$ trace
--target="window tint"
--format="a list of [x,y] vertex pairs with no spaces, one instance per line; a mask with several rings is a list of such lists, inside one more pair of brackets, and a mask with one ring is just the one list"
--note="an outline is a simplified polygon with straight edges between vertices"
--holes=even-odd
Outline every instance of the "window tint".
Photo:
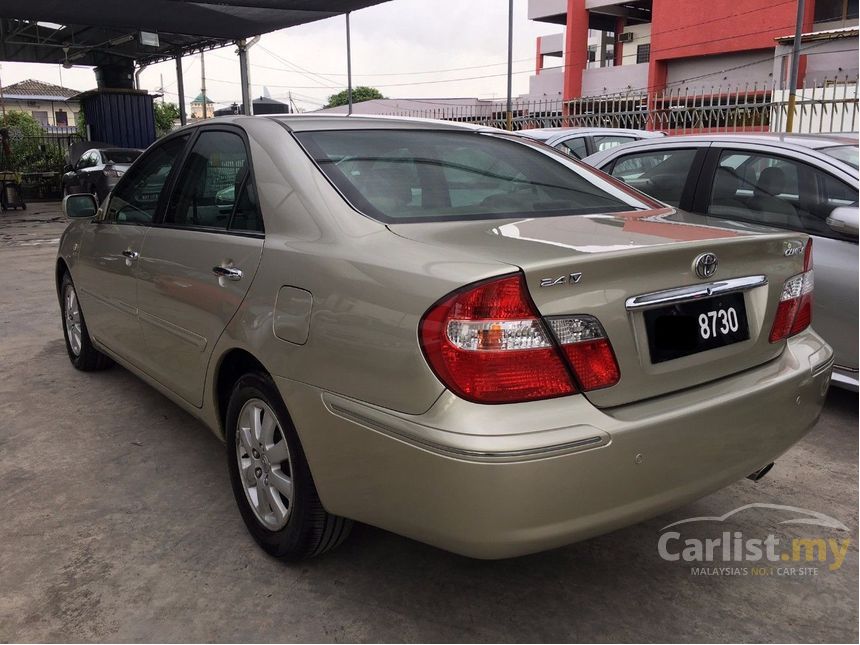
[[235,133],[222,131],[203,131],[195,142],[179,175],[163,223],[179,226],[227,229],[236,201],[237,196],[240,192],[248,164],[244,143],[241,137]]
[[714,215],[750,221],[770,226],[806,232],[811,234],[839,238],[844,237],[827,226],[826,219],[835,207],[855,205],[858,199],[858,187],[849,185],[814,167],[791,159],[769,155],[726,151],[722,153],[720,165],[715,173],[708,212]]
[[152,222],[162,190],[173,166],[186,145],[189,134],[172,138],[149,151],[145,157],[128,171],[112,193],[106,218],[115,222],[147,223]]
[[303,132],[296,135],[325,173],[355,206],[369,216],[386,222],[519,216],[528,216],[614,212],[647,207],[639,199],[602,180],[584,168],[572,168],[559,157],[550,156],[526,144],[470,132],[422,131],[381,129],[365,130]]
[[263,232],[264,230],[262,219],[259,212],[255,187],[250,177],[250,173],[246,173],[246,178],[242,186],[229,227],[230,230],[254,232]]
[[675,206],[680,204],[689,171],[692,166],[696,153],[696,149],[669,149],[628,155],[617,158],[610,174],[626,183],[668,204]]
[[563,152],[569,154],[575,158],[580,160],[588,156],[585,137],[576,137],[574,138],[568,139],[556,145],[555,147]]
[[600,151],[607,150],[622,144],[631,142],[636,140],[634,137],[617,135],[595,135],[593,139],[596,151]]

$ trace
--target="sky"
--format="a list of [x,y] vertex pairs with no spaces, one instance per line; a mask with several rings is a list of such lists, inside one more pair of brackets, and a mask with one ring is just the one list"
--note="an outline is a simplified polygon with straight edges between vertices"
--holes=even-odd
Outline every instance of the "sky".
[[[389,98],[432,98],[455,97],[504,98],[506,94],[507,26],[507,1],[501,0],[393,0],[351,14],[353,85],[373,85]],[[285,100],[290,92],[298,107],[308,110],[320,108],[330,95],[346,87],[345,20],[341,16],[264,35],[250,51],[252,96],[262,96],[265,87],[272,98]],[[514,0],[513,95],[528,93],[528,80],[535,63],[535,38],[540,35],[561,32],[562,26],[527,20],[527,0]],[[4,86],[29,78],[55,83],[81,91],[96,87],[93,69],[77,66],[69,70],[53,65],[3,62],[0,66],[0,78]],[[220,107],[240,101],[239,70],[234,46],[205,53],[207,95]],[[163,83],[165,100],[177,101],[175,63],[169,62],[147,67],[141,74],[141,87],[156,93]],[[192,55],[183,60],[186,99],[187,103],[201,91],[200,55]]]

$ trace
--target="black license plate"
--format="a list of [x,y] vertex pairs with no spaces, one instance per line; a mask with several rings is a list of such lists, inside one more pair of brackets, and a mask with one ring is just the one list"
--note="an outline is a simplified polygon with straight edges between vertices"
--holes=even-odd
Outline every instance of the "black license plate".
[[746,340],[750,337],[743,293],[735,293],[722,296],[687,302],[646,310],[644,315],[652,364],[659,363]]

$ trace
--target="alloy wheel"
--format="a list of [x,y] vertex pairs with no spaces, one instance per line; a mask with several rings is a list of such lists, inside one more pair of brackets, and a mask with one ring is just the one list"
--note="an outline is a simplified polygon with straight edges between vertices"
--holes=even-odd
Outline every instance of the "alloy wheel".
[[292,476],[292,466],[289,447],[279,421],[269,405],[255,397],[244,404],[238,416],[236,438],[236,454],[242,486],[248,501],[256,517],[265,528],[276,531],[285,526],[292,510],[294,494]]

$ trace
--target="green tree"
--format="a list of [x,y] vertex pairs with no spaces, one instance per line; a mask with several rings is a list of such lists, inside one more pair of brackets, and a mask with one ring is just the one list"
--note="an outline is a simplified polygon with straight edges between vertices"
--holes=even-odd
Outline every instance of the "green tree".
[[156,103],[154,105],[154,112],[156,135],[160,137],[170,132],[173,128],[175,122],[180,116],[178,107],[173,103]]
[[[385,98],[380,91],[375,88],[364,86],[353,87],[353,103],[376,99],[383,99]],[[324,107],[330,108],[348,104],[348,90],[344,90],[329,97],[327,105]]]
[[0,150],[0,169],[5,169],[21,171],[35,165],[42,165],[42,147],[45,143],[44,138],[45,132],[40,122],[35,119],[28,113],[16,110],[7,110],[5,117],[0,116],[0,128],[3,132],[3,139],[8,142],[8,152],[4,143]]

